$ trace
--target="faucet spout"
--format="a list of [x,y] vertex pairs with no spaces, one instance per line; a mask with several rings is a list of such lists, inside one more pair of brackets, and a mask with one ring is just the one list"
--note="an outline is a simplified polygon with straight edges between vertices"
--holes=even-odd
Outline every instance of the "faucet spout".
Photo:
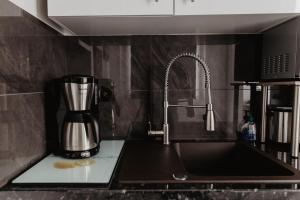
[[[205,123],[206,130],[210,132],[215,131],[215,121],[212,102],[211,96],[210,79],[210,74],[208,66],[205,61],[198,57],[194,54],[188,53],[183,53],[174,57],[169,63],[167,67],[165,76],[164,93],[164,118],[163,129],[164,130],[160,131],[163,135],[164,144],[168,145],[169,143],[170,145],[169,135],[168,114],[168,108],[171,107],[187,107],[202,108],[206,108],[206,112]],[[173,105],[169,105],[168,100],[168,83],[170,70],[173,64],[177,59],[181,58],[183,57],[188,57],[194,59],[199,62],[204,70],[205,76],[205,86],[207,90],[208,99],[208,103],[205,105],[191,106]],[[154,135],[151,131],[151,130],[147,132],[150,135]]]

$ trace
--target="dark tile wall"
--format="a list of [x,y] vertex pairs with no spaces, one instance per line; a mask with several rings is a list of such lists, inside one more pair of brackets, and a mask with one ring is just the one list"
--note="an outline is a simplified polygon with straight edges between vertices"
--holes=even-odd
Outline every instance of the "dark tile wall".
[[[8,1],[0,1],[0,186],[4,184],[13,177],[25,168],[45,155],[46,151],[46,140],[47,134],[55,134],[55,133],[47,132],[46,128],[45,95],[44,91],[45,83],[54,78],[60,77],[68,73],[68,64],[71,63],[68,48],[72,48],[72,42],[66,43],[66,39],[56,32],[51,29],[47,26],[23,11]],[[78,44],[77,49],[81,50]],[[82,61],[86,62],[83,56]]]
[[[235,43],[237,39],[235,36],[125,36],[123,37],[102,37],[80,38],[83,40],[88,40],[93,49],[93,72],[99,79],[112,79],[114,83],[114,87],[116,102],[110,108],[119,111],[116,115],[116,131],[115,135],[123,137],[134,138],[143,138],[147,137],[147,131],[148,121],[151,121],[153,129],[160,129],[163,121],[163,90],[164,78],[166,66],[171,59],[178,54],[184,52],[189,52],[194,53],[205,59],[209,66],[211,71],[213,104],[214,104],[217,124],[217,133],[211,134],[204,131],[203,115],[206,110],[197,110],[182,108],[171,108],[169,112],[170,131],[173,139],[234,139],[235,135],[232,130],[233,124],[233,88],[230,84],[233,80],[235,47]],[[169,99],[170,103],[186,105],[205,104],[206,94],[204,86],[204,76],[202,68],[191,59],[187,58],[183,58],[174,64],[170,74],[170,86]],[[107,137],[111,136],[110,131],[102,132],[102,136]],[[106,118],[110,117],[111,113],[108,109],[104,111],[107,112]]]

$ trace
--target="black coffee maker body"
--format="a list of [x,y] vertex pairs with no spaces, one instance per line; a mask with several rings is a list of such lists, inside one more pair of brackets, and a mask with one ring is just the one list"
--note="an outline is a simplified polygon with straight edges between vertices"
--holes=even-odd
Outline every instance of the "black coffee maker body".
[[98,112],[94,110],[97,106],[93,105],[97,100],[98,96],[98,92],[97,81],[93,76],[71,75],[62,78],[62,89],[65,103],[67,108],[63,123],[61,132],[60,137],[60,144],[61,152],[62,156],[69,158],[87,158],[93,156],[99,152],[100,144],[100,137],[99,126],[98,121],[95,116]]

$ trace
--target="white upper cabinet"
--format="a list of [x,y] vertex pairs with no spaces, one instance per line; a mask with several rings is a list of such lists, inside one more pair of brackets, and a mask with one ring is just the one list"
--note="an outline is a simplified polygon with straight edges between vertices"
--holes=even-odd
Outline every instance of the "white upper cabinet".
[[173,15],[173,0],[48,0],[48,15],[51,16],[125,16],[148,15]]
[[221,15],[244,14],[274,14],[295,13],[299,13],[300,9],[300,0],[174,0],[175,4],[175,15]]
[[298,16],[300,12],[300,0],[36,0],[39,1],[48,1],[48,16],[63,28],[71,30],[74,34],[81,35],[101,36],[106,35],[140,35],[163,34],[246,34],[259,33],[278,24]]

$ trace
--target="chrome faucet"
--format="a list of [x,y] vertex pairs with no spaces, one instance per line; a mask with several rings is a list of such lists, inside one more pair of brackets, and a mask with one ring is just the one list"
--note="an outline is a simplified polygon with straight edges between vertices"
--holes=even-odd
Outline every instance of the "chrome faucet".
[[[174,57],[169,63],[166,70],[164,88],[164,117],[163,130],[155,131],[151,130],[151,123],[150,126],[150,130],[148,131],[148,135],[163,135],[163,142],[166,146],[170,144],[169,135],[168,112],[168,108],[171,107],[178,107],[199,108],[206,108],[206,113],[205,122],[206,130],[211,132],[216,130],[215,129],[215,122],[211,97],[210,78],[210,74],[208,66],[205,61],[198,57],[194,54],[190,53],[183,53]],[[175,61],[180,58],[182,58],[183,57],[187,57],[192,58],[199,62],[203,68],[204,69],[205,77],[205,86],[207,90],[208,96],[208,104],[204,105],[195,105],[191,106],[179,105],[173,105],[168,103],[168,81],[169,77],[170,69]]]

